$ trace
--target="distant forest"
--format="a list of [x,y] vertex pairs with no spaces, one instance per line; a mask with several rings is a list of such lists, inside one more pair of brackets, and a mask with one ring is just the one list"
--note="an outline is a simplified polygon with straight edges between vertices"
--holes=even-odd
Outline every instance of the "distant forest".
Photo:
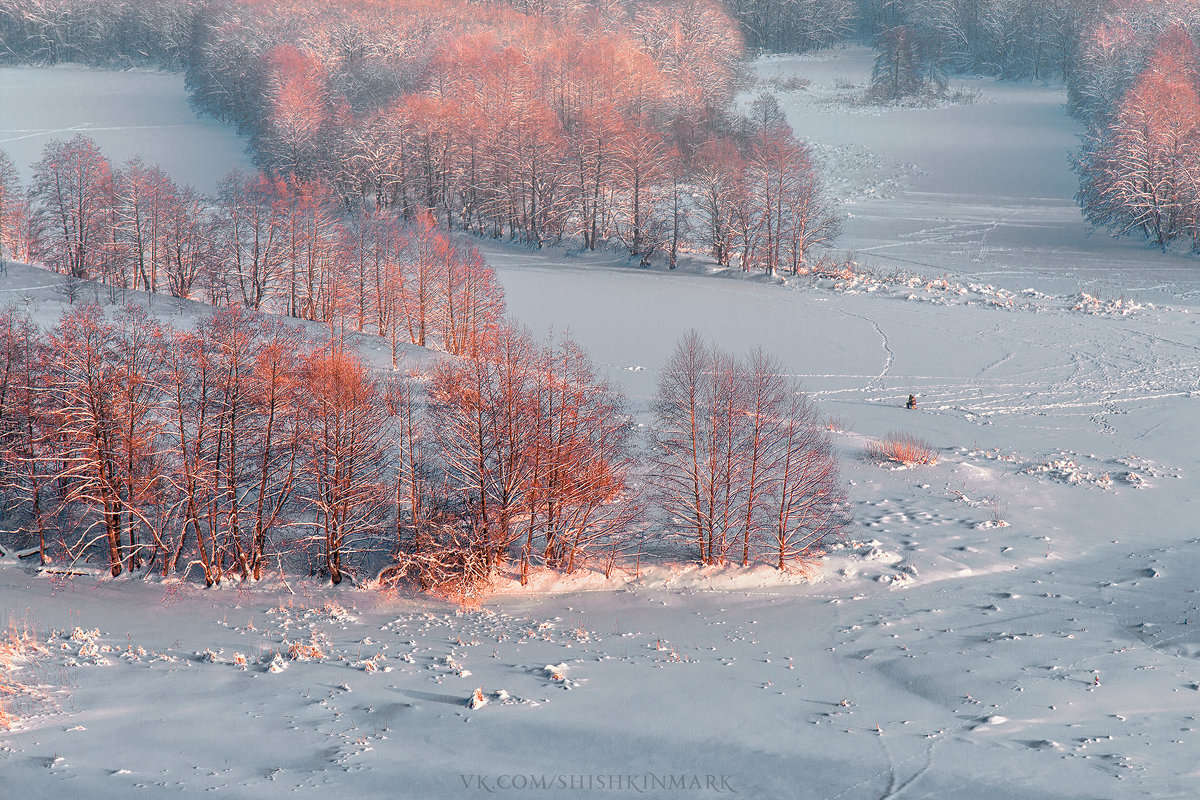
[[659,258],[674,266],[680,251],[705,250],[724,266],[771,272],[804,270],[811,249],[829,245],[838,232],[838,220],[808,153],[779,111],[747,118],[731,104],[743,73],[742,41],[736,23],[712,0],[646,0],[632,3],[544,5],[454,2],[396,2],[277,5],[79,4],[77,14],[27,16],[0,6],[0,29],[13,56],[31,62],[141,60],[182,67],[196,109],[239,127],[267,180],[319,186],[315,194],[339,199],[343,213],[393,215],[411,221],[426,213],[449,229],[539,245],[566,240],[587,249],[620,245],[641,265]]

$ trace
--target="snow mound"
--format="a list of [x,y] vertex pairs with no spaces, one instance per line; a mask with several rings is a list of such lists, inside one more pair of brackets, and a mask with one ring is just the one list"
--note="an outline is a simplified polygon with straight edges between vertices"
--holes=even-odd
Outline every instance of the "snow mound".
[[568,668],[564,662],[557,664],[547,665],[542,668],[542,674],[552,683],[566,690],[574,689],[579,685],[579,681],[571,679],[567,676]]

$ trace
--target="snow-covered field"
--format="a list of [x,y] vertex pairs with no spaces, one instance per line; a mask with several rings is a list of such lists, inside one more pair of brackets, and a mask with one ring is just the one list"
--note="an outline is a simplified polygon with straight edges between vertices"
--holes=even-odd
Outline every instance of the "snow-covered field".
[[[759,69],[809,75],[814,85],[783,97],[794,125],[837,170],[831,179],[854,196],[845,244],[886,272],[894,265],[924,273],[924,279],[793,282],[725,279],[696,266],[676,274],[628,267],[613,258],[489,246],[515,316],[536,330],[567,327],[625,389],[643,415],[663,359],[688,326],[736,353],[760,343],[780,356],[846,430],[837,434],[858,526],[812,582],[764,571],[651,568],[640,577],[605,584],[595,575],[540,580],[537,593],[503,586],[480,611],[460,612],[433,601],[295,581],[209,591],[178,583],[37,577],[10,560],[0,566],[0,602],[50,650],[18,676],[40,685],[13,731],[0,735],[0,797],[200,795],[265,798],[333,792],[363,797],[702,797],[730,794],[756,798],[1192,798],[1200,785],[1200,528],[1197,524],[1200,262],[1084,235],[1065,162],[1075,129],[1061,113],[1061,89],[978,82],[976,103],[929,109],[866,110],[837,99],[870,68],[864,50],[811,57],[761,62]],[[864,458],[867,441],[895,430],[912,431],[937,447],[938,464],[904,470]],[[13,267],[0,296],[53,308],[47,274]],[[488,703],[472,710],[467,701],[478,686]],[[919,394],[919,411],[902,408],[909,391]]]
[[1169,297],[1200,298],[1200,274],[1194,257],[1162,255],[1133,240],[1116,242],[1101,232],[1090,237],[1073,198],[1078,182],[1067,166],[1070,153],[1078,148],[1081,129],[1064,114],[1065,89],[1059,87],[983,80],[953,80],[951,88],[977,92],[976,102],[929,109],[886,109],[848,105],[843,99],[861,92],[869,77],[873,52],[862,47],[813,56],[763,59],[756,66],[760,78],[807,76],[813,83],[808,89],[783,93],[782,100],[796,133],[813,143],[830,168],[827,178],[839,196],[854,198],[842,244],[882,267],[980,279],[1016,290],[1032,286],[1059,294],[1089,288],[1155,301]]

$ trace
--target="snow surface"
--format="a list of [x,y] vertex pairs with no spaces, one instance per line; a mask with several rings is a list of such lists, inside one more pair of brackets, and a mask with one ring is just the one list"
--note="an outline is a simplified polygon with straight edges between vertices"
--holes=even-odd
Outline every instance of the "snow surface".
[[73,65],[61,65],[50,68],[0,66],[0,148],[7,152],[27,183],[46,143],[54,139],[68,139],[80,133],[93,138],[116,169],[138,153],[147,164],[159,164],[177,183],[190,185],[206,195],[214,193],[222,176],[234,167],[252,172],[253,167],[244,152],[244,142],[229,128],[210,118],[197,118],[190,109],[182,74],[140,69],[116,72]]
[[[537,331],[568,328],[624,388],[643,422],[658,370],[682,330],[691,327],[736,353],[760,343],[780,356],[833,418],[858,525],[845,544],[830,552],[813,580],[769,570],[680,567],[536,577],[530,589],[506,582],[479,611],[461,612],[433,600],[293,581],[205,590],[185,583],[37,576],[9,558],[0,563],[0,595],[14,620],[38,630],[53,654],[21,674],[42,696],[23,700],[23,721],[0,739],[3,797],[193,795],[211,791],[255,799],[336,792],[358,797],[634,796],[640,787],[608,776],[682,776],[693,789],[649,792],[649,797],[738,795],[757,798],[1192,798],[1200,782],[1200,624],[1196,401],[1200,386],[1196,261],[1084,235],[1065,162],[1048,156],[1068,147],[1073,129],[1059,108],[1061,88],[975,82],[977,102],[929,109],[863,109],[839,99],[870,65],[863,50],[844,50],[818,58],[768,59],[759,68],[812,75],[811,88],[785,96],[794,124],[841,160],[843,184],[869,190],[884,175],[883,197],[856,199],[846,239],[858,251],[939,266],[919,279],[728,280],[699,264],[674,273],[630,267],[614,254],[589,255],[489,245],[514,315]],[[938,464],[905,469],[863,456],[868,441],[894,430],[912,431],[938,449]],[[988,119],[1052,135],[1024,135],[971,170],[968,156],[930,152],[929,142],[970,142]],[[50,313],[56,303],[47,273],[15,266],[0,290]],[[918,394],[918,411],[902,408],[909,392]]]

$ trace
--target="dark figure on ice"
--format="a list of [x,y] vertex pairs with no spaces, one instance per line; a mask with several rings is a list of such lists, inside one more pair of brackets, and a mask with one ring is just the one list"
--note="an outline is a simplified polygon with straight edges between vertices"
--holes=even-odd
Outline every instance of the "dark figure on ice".
[[915,395],[910,394],[906,403],[906,409],[915,409],[917,406]]

